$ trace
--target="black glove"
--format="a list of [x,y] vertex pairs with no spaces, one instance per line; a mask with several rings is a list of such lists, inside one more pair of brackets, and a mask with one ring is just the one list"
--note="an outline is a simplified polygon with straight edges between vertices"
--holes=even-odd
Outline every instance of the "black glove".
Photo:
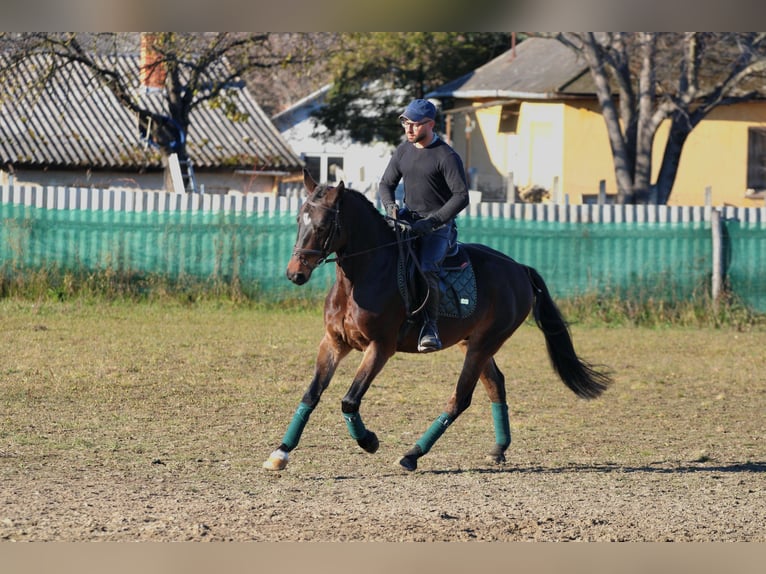
[[429,217],[424,219],[419,220],[414,223],[411,228],[413,234],[417,236],[425,235],[433,231],[435,227],[437,222],[433,218]]

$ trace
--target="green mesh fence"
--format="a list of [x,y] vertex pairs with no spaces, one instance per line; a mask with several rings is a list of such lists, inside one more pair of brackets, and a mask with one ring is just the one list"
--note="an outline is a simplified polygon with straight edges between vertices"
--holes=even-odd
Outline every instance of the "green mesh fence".
[[712,263],[712,240],[709,226],[702,223],[575,223],[509,220],[481,218],[466,218],[460,225],[460,240],[487,244],[540,271],[554,296],[567,297],[599,291],[634,297],[658,297],[675,300],[693,296],[700,289],[710,286]]
[[766,312],[766,228],[759,225],[732,220],[725,223],[724,243],[726,255],[726,274],[731,290],[745,302],[750,307],[760,312]]
[[[179,212],[129,212],[49,209],[0,203],[2,226],[0,238],[0,269],[7,274],[55,266],[60,269],[85,270],[112,269],[121,273],[156,274],[173,281],[186,277],[227,282],[237,278],[245,291],[277,299],[326,293],[334,278],[334,264],[318,267],[308,284],[298,287],[288,281],[284,274],[297,232],[294,212],[248,213],[191,211]],[[475,215],[459,218],[460,241],[484,243],[540,270],[556,298],[598,291],[633,297],[649,297],[673,300],[691,298],[710,289],[712,264],[712,240],[709,222],[575,223],[525,220]],[[755,310],[766,313],[766,254],[763,225],[725,221],[726,277],[735,294]]]
[[317,269],[310,283],[299,288],[286,280],[285,271],[295,239],[296,230],[295,215],[286,213],[235,213],[192,211],[180,212],[129,212],[45,209],[0,203],[0,214],[3,222],[0,249],[0,266],[7,273],[54,266],[59,269],[75,271],[109,269],[125,274],[154,274],[176,281],[186,278],[229,282],[237,278],[247,293],[259,293],[275,297],[305,296],[328,290],[334,278],[334,267],[328,264]]

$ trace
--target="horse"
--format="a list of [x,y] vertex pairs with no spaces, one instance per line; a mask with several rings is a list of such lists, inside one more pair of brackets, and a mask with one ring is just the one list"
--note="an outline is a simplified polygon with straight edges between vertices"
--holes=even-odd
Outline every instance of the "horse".
[[[367,197],[339,182],[334,186],[319,183],[304,169],[303,181],[307,196],[299,209],[297,237],[285,276],[297,286],[308,282],[317,266],[334,260],[337,276],[324,301],[324,334],[318,347],[313,376],[279,445],[262,465],[265,470],[283,471],[324,391],[328,387],[339,364],[353,349],[363,354],[349,389],[341,401],[341,411],[351,438],[367,453],[375,453],[379,447],[378,436],[366,427],[359,412],[362,401],[371,384],[395,352],[417,353],[418,335],[400,289],[398,275],[401,242],[406,240]],[[489,463],[504,464],[511,437],[504,376],[493,357],[531,313],[543,334],[552,367],[564,384],[583,400],[600,396],[612,382],[610,374],[579,358],[575,351],[569,328],[540,274],[534,268],[519,263],[506,255],[483,244],[459,243],[459,248],[467,254],[475,276],[476,298],[474,310],[465,317],[440,316],[437,323],[444,349],[456,345],[462,349],[465,362],[445,409],[398,462],[404,470],[415,471],[420,457],[427,454],[446,429],[469,407],[479,379],[490,399],[495,441],[486,457]]]

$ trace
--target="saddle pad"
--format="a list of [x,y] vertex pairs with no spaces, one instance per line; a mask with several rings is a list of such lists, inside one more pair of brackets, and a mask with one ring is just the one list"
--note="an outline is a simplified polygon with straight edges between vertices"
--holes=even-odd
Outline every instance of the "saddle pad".
[[[467,252],[460,246],[456,253],[446,258],[443,263],[440,270],[440,316],[455,318],[464,318],[470,316],[475,310],[477,295],[476,278]],[[413,278],[414,269],[410,262],[406,266],[401,260],[398,269],[398,284],[400,293],[405,301],[409,300],[412,286],[410,282]]]
[[442,294],[440,301],[440,315],[455,318],[464,318],[470,316],[475,310],[477,295],[477,291],[475,275],[467,253],[461,247],[458,254],[445,260],[440,271],[440,279]]

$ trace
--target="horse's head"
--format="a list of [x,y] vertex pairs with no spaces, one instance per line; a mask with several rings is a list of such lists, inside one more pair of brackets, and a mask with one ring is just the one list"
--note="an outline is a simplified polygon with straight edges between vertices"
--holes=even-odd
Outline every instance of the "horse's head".
[[345,187],[342,181],[335,187],[317,184],[307,170],[304,169],[304,183],[308,196],[298,213],[297,221],[298,225],[297,239],[286,272],[287,278],[299,286],[308,282],[313,271],[317,267],[331,254],[342,246],[343,236],[339,216],[339,203],[345,191]]

